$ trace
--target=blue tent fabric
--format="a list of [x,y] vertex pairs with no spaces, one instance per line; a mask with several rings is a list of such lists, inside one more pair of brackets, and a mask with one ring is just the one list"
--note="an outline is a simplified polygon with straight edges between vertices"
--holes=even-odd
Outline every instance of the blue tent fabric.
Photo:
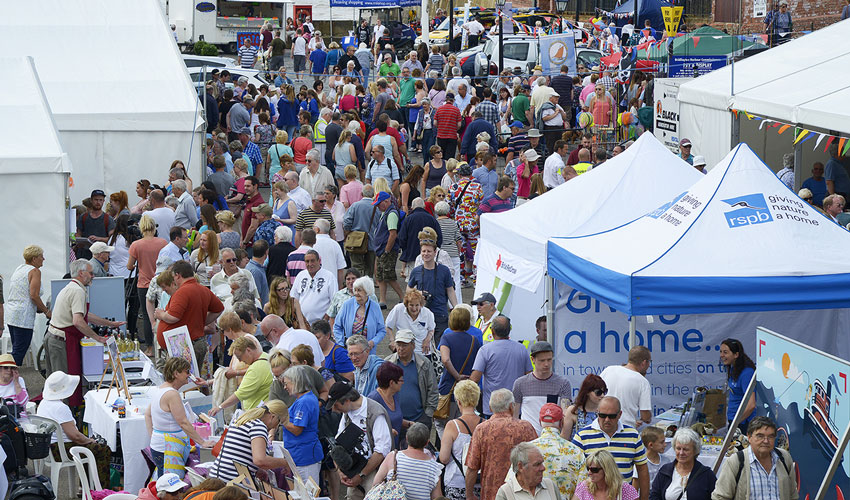
[[[671,3],[660,0],[627,0],[612,11],[615,14],[633,14],[635,9],[634,1],[638,1],[638,15],[639,19],[636,28],[643,28],[645,19],[650,19],[652,28],[663,32],[664,28],[663,17],[661,11],[661,7],[668,7],[673,5]],[[629,23],[628,19],[615,22],[620,26]]]

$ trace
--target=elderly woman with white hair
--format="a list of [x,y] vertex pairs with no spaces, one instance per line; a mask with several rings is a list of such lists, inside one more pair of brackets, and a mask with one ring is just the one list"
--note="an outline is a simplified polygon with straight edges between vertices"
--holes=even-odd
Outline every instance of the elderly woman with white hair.
[[375,293],[374,283],[371,278],[364,276],[355,280],[352,286],[354,296],[346,301],[340,309],[334,322],[334,336],[337,343],[345,346],[345,341],[353,335],[361,335],[367,339],[371,353],[375,354],[375,348],[379,344],[386,334],[385,324],[379,303],[372,298]]
[[[421,100],[421,106],[416,119],[414,127],[413,135],[419,141],[421,150],[423,155],[423,161],[427,174],[432,158],[431,148],[435,145],[437,128],[435,120],[435,115],[436,111],[432,105],[432,100],[426,97]],[[440,158],[440,165],[442,165],[442,158]]]
[[649,500],[664,500],[684,498],[691,500],[709,500],[715,487],[716,477],[712,469],[699,462],[697,458],[701,450],[702,439],[695,431],[689,428],[680,428],[673,437],[672,444],[676,458],[673,462],[663,465],[653,481],[650,492]]
[[269,248],[268,257],[268,263],[266,267],[267,280],[270,282],[276,277],[285,277],[287,260],[290,253],[295,250],[292,240],[293,230],[287,226],[280,226],[275,229],[274,234],[274,238],[275,244]]

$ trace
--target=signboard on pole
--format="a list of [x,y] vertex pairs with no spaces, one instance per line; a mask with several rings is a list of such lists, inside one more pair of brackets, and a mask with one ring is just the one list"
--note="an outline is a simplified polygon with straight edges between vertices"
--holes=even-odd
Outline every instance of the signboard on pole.
[[765,17],[767,10],[767,0],[753,0],[753,17],[756,18]]
[[677,34],[677,30],[684,8],[683,6],[678,6],[674,7],[661,7],[662,14],[666,32],[669,37],[673,37]]
[[561,65],[567,65],[569,68],[569,74],[575,74],[576,68],[575,39],[573,32],[550,35],[543,35],[539,36],[540,53],[540,58],[543,75],[550,76],[557,75],[560,71]]
[[654,99],[654,135],[668,148],[677,155],[679,151],[679,111],[678,90],[680,85],[690,80],[688,79],[667,79],[655,79]]
[[674,56],[670,58],[668,74],[669,78],[690,78],[705,74],[723,67],[727,65],[728,59],[724,54],[719,56]]

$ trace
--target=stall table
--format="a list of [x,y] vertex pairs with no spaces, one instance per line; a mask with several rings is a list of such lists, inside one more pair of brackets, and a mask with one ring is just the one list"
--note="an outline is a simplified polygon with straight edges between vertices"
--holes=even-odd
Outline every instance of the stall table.
[[[89,425],[90,433],[97,434],[104,438],[112,451],[116,452],[118,448],[118,437],[120,429],[120,442],[125,472],[132,471],[123,475],[125,492],[137,493],[145,484],[148,469],[141,451],[150,445],[150,437],[147,430],[144,415],[149,403],[146,393],[154,387],[131,387],[132,402],[126,406],[126,418],[119,418],[117,411],[112,411],[112,405],[119,396],[114,387],[109,395],[109,399],[106,403],[107,388],[85,393],[85,409],[83,420]],[[183,394],[184,399],[196,414],[208,411],[212,405],[211,396],[205,396],[197,391],[190,391]],[[124,398],[123,391],[120,396]]]

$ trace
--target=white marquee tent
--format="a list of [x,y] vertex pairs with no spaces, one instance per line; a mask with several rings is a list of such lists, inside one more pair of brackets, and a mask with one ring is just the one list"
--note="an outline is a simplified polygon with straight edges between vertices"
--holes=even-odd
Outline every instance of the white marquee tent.
[[778,121],[824,132],[850,134],[850,123],[847,119],[848,103],[850,99],[850,48],[846,43],[850,20],[844,20],[736,63],[692,80],[680,86],[678,96],[680,103],[680,135],[691,139],[710,165],[720,162],[723,152],[732,149],[732,109],[740,110]]
[[511,318],[531,325],[539,315],[544,301],[544,276],[546,272],[546,244],[550,238],[569,235],[581,235],[610,230],[627,223],[656,208],[660,204],[684,191],[704,176],[672,153],[651,134],[643,134],[634,144],[621,154],[605,162],[604,166],[577,177],[547,193],[510,211],[481,216],[481,233],[476,254],[478,277],[476,296],[484,292],[495,292],[497,299],[502,294],[494,285],[494,281],[515,285],[510,292],[512,307],[503,306],[502,312],[510,313]]
[[[123,189],[133,197],[136,182],[143,177],[157,183],[164,181],[172,161],[178,158],[188,165],[191,179],[199,181],[201,173],[202,120],[199,101],[157,0],[42,0],[35,2],[14,2],[6,4],[0,20],[0,56],[32,56],[63,143],[75,166],[71,191],[72,202],[77,203],[95,188],[103,189],[108,193]],[[194,137],[194,144],[189,165],[190,146]]]
[[45,251],[45,261],[42,270],[43,290],[49,290],[49,280],[61,278],[65,274],[69,255],[68,224],[65,205],[71,164],[69,157],[64,151],[37,73],[31,58],[0,58],[0,64],[4,69],[4,78],[0,79],[0,115],[7,118],[0,121],[0,185],[0,198],[4,216],[0,218],[0,234],[6,235],[0,249],[0,272],[6,279],[7,287],[12,273],[23,261],[22,254],[25,247],[32,244],[40,246]]

